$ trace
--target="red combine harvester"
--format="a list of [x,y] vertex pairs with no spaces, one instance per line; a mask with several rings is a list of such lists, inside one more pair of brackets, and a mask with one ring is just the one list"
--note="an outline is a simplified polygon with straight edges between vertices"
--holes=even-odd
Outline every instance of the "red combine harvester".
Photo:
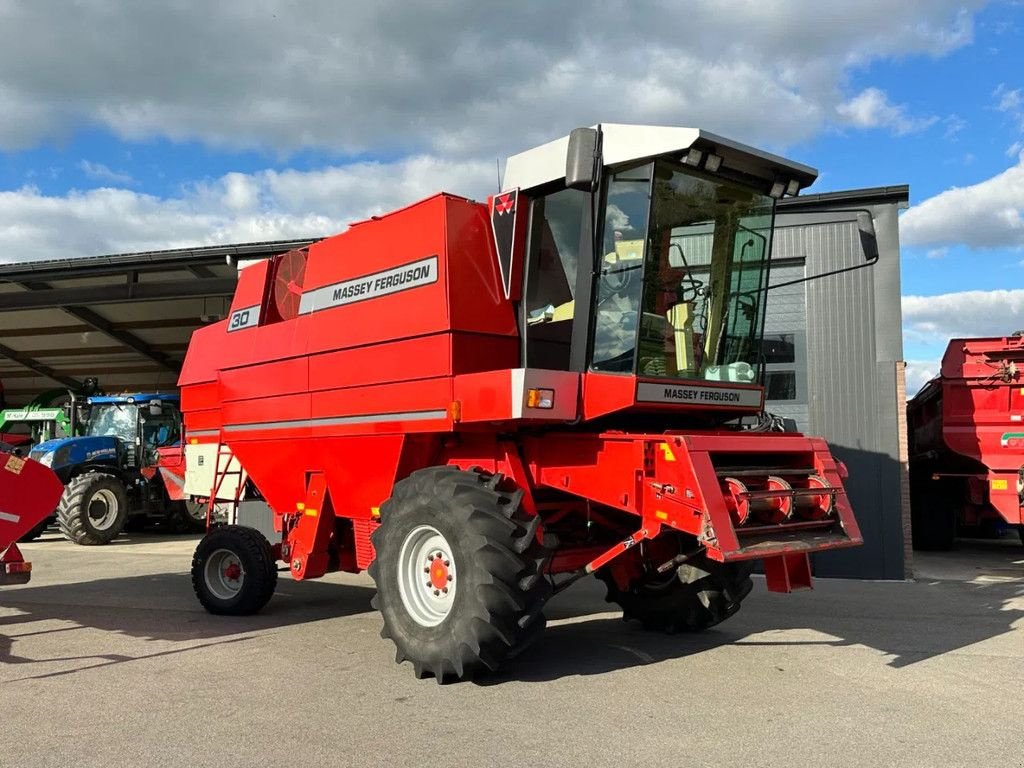
[[31,576],[31,563],[25,561],[16,543],[26,534],[53,513],[63,492],[63,485],[55,473],[38,462],[6,453],[0,453],[0,586],[27,583]]
[[824,440],[768,430],[759,368],[775,201],[812,183],[814,170],[698,130],[604,124],[509,158],[503,190],[486,205],[445,193],[351,227],[341,235],[242,269],[229,318],[194,333],[180,380],[189,450],[206,452],[212,486],[185,491],[215,499],[223,482],[246,488],[233,525],[213,528],[195,551],[192,580],[202,605],[215,614],[259,611],[273,593],[280,559],[297,580],[370,569],[384,630],[417,673],[446,681],[496,669],[541,634],[545,600],[585,574],[600,576],[626,616],[660,630],[703,630],[731,616],[751,589],[750,561],[763,559],[769,590],[810,587],[809,553],[862,543],[836,464]]
[[913,535],[914,547],[922,549],[946,549],[952,546],[959,526],[978,529],[1004,525],[1017,526],[1024,538],[1021,501],[1024,490],[1024,337],[1018,332],[1015,336],[951,340],[943,357],[940,375],[926,384],[907,406],[910,446],[910,469]]

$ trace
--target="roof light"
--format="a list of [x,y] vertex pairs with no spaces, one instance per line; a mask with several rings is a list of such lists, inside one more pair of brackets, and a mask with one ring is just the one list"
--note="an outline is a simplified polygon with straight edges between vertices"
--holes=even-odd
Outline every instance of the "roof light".
[[709,153],[705,161],[704,168],[708,171],[714,173],[718,171],[722,162],[722,157],[715,154]]
[[772,186],[769,193],[770,196],[775,199],[778,199],[782,197],[785,191],[786,187],[785,183],[781,181],[775,181]]
[[786,194],[789,196],[797,196],[800,190],[800,182],[795,179],[788,182],[786,189]]
[[683,157],[682,162],[687,165],[698,167],[700,164],[704,154],[699,150],[691,148],[685,156]]

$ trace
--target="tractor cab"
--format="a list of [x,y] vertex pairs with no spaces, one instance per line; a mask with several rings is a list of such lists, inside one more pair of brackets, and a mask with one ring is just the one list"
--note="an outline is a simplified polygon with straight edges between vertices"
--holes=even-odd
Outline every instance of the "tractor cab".
[[56,515],[61,529],[70,540],[83,544],[105,544],[121,533],[130,517],[140,524],[152,518],[170,520],[188,529],[200,530],[205,527],[205,515],[189,507],[183,498],[184,454],[181,442],[182,422],[178,394],[138,393],[108,396],[91,396],[85,402],[80,436],[47,441],[34,447],[30,457],[53,469],[66,488]]
[[[659,412],[666,406],[692,406],[690,418],[722,420],[761,410],[764,312],[776,201],[813,183],[815,170],[695,129],[620,125],[575,130],[570,136],[509,158],[503,191],[491,204],[499,261],[512,280],[521,279],[520,324],[523,334],[522,367],[585,373],[583,415],[586,420],[622,410]],[[504,223],[502,210],[514,212],[515,222]],[[521,260],[521,275],[514,275],[517,259]]]

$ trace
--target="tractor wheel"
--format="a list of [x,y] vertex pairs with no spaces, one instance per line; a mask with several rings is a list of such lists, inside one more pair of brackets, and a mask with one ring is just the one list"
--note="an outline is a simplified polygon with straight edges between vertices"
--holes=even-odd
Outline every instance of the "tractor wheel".
[[182,531],[190,533],[201,533],[207,531],[207,504],[190,500],[170,502],[169,508],[171,511],[170,516]]
[[640,621],[644,629],[669,633],[702,631],[723,621],[739,611],[741,602],[750,592],[753,586],[750,577],[751,565],[745,562],[724,564],[713,561],[702,555],[659,578],[641,583],[624,590],[619,589],[607,568],[597,573],[609,589],[605,600],[618,604],[623,610],[623,619]]
[[24,543],[34,541],[42,535],[53,521],[51,517],[47,517],[19,539],[19,543]]
[[97,472],[87,472],[72,479],[65,488],[57,510],[59,528],[68,540],[81,545],[102,545],[108,543],[119,535],[124,527],[128,511],[128,497],[124,485],[114,476]]
[[247,615],[259,612],[272,596],[277,585],[277,566],[269,542],[260,532],[252,528],[232,525],[219,527],[207,534],[198,544],[192,561],[191,576],[194,591],[203,607],[213,615]]
[[540,518],[529,519],[521,508],[522,491],[501,491],[503,476],[436,466],[418,471],[395,485],[391,498],[381,506],[381,525],[371,534],[377,557],[368,569],[378,588],[372,603],[382,614],[384,625],[380,635],[396,644],[396,662],[410,661],[418,678],[434,676],[439,684],[466,679],[486,671],[494,671],[540,636],[546,623],[542,610],[552,591],[543,574],[548,554],[536,538]]

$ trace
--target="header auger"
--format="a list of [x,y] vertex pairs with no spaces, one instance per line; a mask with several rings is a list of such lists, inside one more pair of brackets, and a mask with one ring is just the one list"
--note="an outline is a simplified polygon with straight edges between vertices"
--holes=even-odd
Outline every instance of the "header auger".
[[[595,573],[627,615],[656,630],[702,630],[732,615],[750,590],[749,565],[763,559],[769,589],[783,591],[810,586],[809,553],[861,543],[842,483],[842,471],[822,439],[762,430],[761,344],[775,201],[812,183],[814,170],[695,129],[604,124],[510,158],[502,191],[485,205],[445,193],[351,227],[340,235],[243,269],[228,319],[194,333],[180,381],[189,452],[217,450],[218,465],[240,464],[252,489],[228,526],[214,528],[197,548],[192,577],[200,601],[213,613],[244,614],[260,609],[273,593],[279,559],[298,580],[370,568],[386,635],[419,674],[447,681],[498,668],[543,632],[545,600],[578,578]],[[185,488],[188,495],[211,496],[210,488]]]

